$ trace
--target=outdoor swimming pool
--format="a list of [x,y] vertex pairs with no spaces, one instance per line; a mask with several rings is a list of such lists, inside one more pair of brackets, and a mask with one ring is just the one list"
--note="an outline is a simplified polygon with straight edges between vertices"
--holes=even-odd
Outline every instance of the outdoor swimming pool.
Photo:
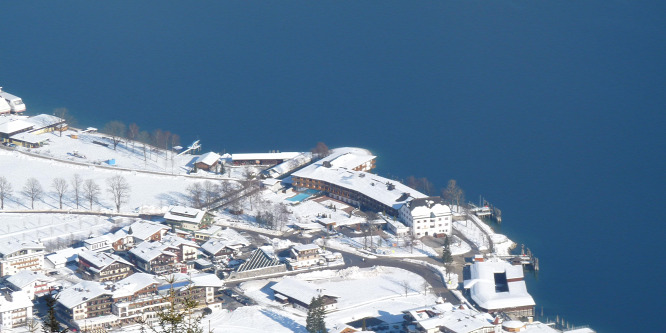
[[306,190],[306,191],[299,193],[296,195],[292,197],[286,199],[287,201],[296,202],[300,202],[306,199],[315,194],[319,193],[319,191],[310,189]]

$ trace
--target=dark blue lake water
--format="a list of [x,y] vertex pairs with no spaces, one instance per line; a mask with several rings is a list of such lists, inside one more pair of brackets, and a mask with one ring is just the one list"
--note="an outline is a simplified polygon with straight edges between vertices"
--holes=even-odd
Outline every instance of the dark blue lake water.
[[664,261],[661,256],[665,231],[661,203],[665,186],[665,150],[666,4],[658,1],[463,1],[411,2],[208,2],[201,4],[174,1],[112,2],[3,2],[0,24],[0,86],[24,98],[31,113],[50,113],[56,107],[67,107],[84,125],[101,127],[110,120],[135,122],[148,131],[159,128],[179,134],[185,143],[201,138],[204,150],[248,152],[308,150],[321,140],[331,147],[347,145],[369,148],[378,155],[378,173],[403,178],[411,175],[428,178],[440,188],[454,177],[473,202],[481,194],[504,211],[502,231],[519,243],[526,243],[542,261],[538,279],[529,278],[529,289],[546,316],[559,316],[576,325],[589,324],[600,332],[643,332],[662,326]]

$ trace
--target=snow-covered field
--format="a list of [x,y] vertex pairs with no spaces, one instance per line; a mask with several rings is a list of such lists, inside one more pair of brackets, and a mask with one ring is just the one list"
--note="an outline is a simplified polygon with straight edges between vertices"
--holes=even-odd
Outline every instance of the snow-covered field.
[[[69,189],[63,199],[63,210],[76,209],[71,183],[74,174],[78,174],[83,180],[92,179],[100,188],[99,200],[93,204],[92,211],[115,211],[111,195],[107,190],[107,179],[117,175],[123,176],[128,182],[131,188],[129,199],[127,203],[121,206],[121,212],[133,212],[141,206],[146,205],[162,207],[177,204],[183,204],[187,203],[186,190],[187,186],[195,182],[201,182],[201,180],[183,176],[161,175],[139,172],[115,170],[93,166],[74,165],[30,156],[16,152],[4,150],[0,150],[0,168],[2,175],[13,185],[13,194],[5,204],[5,210],[31,210],[31,201],[20,192],[29,178],[34,178],[41,184],[44,194],[42,199],[35,201],[35,210],[53,210],[59,208],[59,200],[52,186],[53,180],[57,178],[65,179],[69,185]],[[89,203],[82,199],[80,210],[89,210]]]
[[[426,296],[425,289],[430,287],[419,275],[398,268],[386,267],[380,267],[364,268],[353,267],[335,271],[331,270],[319,271],[300,274],[292,277],[312,283],[316,286],[340,297],[337,304],[338,309],[327,314],[327,325],[331,326],[340,323],[344,323],[366,317],[376,317],[389,323],[402,322],[402,311],[426,304],[434,303],[437,297],[428,291]],[[269,279],[244,282],[241,286],[246,295],[265,307],[273,308],[282,313],[286,313],[285,317],[296,316],[304,324],[305,312],[289,307],[285,307],[273,300],[273,294],[268,285],[281,279]]]
[[93,236],[97,236],[108,232],[113,228],[121,227],[131,223],[136,219],[130,218],[110,218],[101,216],[89,215],[50,214],[32,213],[6,213],[0,215],[0,241],[4,241],[7,239],[30,240],[40,240],[50,249],[63,246],[68,242],[81,240]]

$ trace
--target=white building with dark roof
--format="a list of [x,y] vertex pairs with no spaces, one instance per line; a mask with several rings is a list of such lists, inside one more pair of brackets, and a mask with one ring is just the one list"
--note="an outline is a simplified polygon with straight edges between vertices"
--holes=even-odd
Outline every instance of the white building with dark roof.
[[407,210],[401,211],[400,219],[410,228],[413,235],[417,237],[441,235],[442,234],[451,235],[453,222],[451,209],[444,201],[441,197],[427,197],[412,200],[407,205]]
[[0,242],[0,277],[9,275],[13,275],[23,270],[40,271],[44,268],[44,261],[45,247],[40,241],[30,240],[23,241],[15,239],[10,239]]
[[464,289],[468,290],[473,301],[483,310],[489,312],[501,311],[514,314],[518,316],[533,316],[535,301],[527,291],[527,288],[524,280],[523,269],[522,265],[513,265],[505,261],[495,258],[491,258],[484,261],[475,261],[470,267],[470,279],[464,281]]

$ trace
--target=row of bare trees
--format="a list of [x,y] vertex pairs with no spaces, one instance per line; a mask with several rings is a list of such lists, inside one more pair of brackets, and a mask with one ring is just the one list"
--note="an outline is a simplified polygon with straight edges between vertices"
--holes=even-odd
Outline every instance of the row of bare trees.
[[[70,192],[77,209],[86,201],[89,205],[89,209],[92,210],[93,203],[98,202],[101,194],[101,187],[96,183],[94,179],[88,179],[84,180],[79,174],[74,174],[69,182],[63,178],[56,178],[52,180],[51,187],[59,202],[59,208],[63,209],[63,199]],[[123,204],[129,199],[131,188],[124,176],[117,175],[107,179],[107,191],[111,196],[118,213]],[[34,209],[34,202],[42,199],[46,193],[40,182],[35,178],[28,178],[19,193],[30,201],[31,209]],[[4,209],[4,202],[12,197],[14,191],[12,183],[7,180],[4,176],[0,176],[0,209]]]
[[[455,179],[449,180],[446,188],[442,188],[440,191],[442,198],[452,206],[460,207],[465,205],[465,199],[464,192],[458,185]],[[406,180],[406,185],[428,195],[435,195],[435,186],[426,178],[417,178],[413,176],[409,176]]]
[[127,126],[122,121],[111,121],[105,125],[101,132],[108,135],[112,142],[115,151],[117,147],[125,139],[132,144],[132,151],[134,151],[137,142],[142,144],[141,148],[145,159],[152,158],[152,149],[148,145],[168,151],[174,147],[180,144],[180,136],[169,131],[165,131],[158,129],[149,132],[141,129],[136,123],[132,123]]

